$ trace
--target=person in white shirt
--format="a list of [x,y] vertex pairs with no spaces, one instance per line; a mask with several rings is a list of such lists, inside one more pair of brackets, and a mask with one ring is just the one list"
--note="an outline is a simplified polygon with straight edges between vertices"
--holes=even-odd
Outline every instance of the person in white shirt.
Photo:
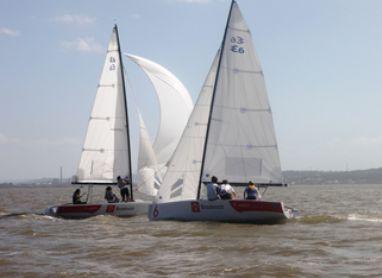
[[221,199],[232,199],[236,198],[236,193],[232,186],[229,184],[227,180],[223,180],[222,185],[221,183],[219,195]]
[[220,190],[218,183],[218,181],[217,177],[213,176],[211,178],[211,182],[207,183],[207,197],[209,201],[214,201],[218,199],[219,199],[219,197],[218,193]]

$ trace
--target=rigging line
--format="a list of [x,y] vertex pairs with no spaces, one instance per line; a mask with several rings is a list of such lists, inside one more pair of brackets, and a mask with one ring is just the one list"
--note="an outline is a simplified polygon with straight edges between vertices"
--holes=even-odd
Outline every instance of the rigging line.
[[[263,197],[267,191],[269,187],[267,186],[266,186],[262,194],[261,193],[262,197]],[[259,189],[260,189],[260,188],[259,187]]]
[[208,118],[208,122],[206,132],[205,143],[204,141],[203,151],[202,162],[200,172],[199,182],[198,186],[197,197],[196,199],[199,200],[200,198],[200,191],[201,191],[204,168],[205,161],[206,157],[206,149],[208,141],[210,125],[211,124],[211,120],[213,113],[214,102],[218,83],[219,79],[221,62],[224,54],[226,39],[228,30],[228,26],[231,20],[231,18],[233,7],[235,3],[235,0],[232,0],[227,20],[224,35],[221,44],[218,63],[214,83],[214,87],[212,95],[212,97],[210,105],[210,109]]
[[132,185],[133,183],[131,159],[131,151],[130,132],[128,110],[128,105],[127,101],[126,90],[124,74],[125,71],[124,68],[120,42],[118,28],[116,23],[114,26],[114,31],[116,36],[116,40],[118,48],[118,54],[120,66],[123,92],[124,104],[125,108],[126,124],[127,139],[128,151],[128,157],[127,157],[129,165],[128,166],[129,174],[130,188],[130,192],[131,200],[134,201],[133,193],[133,189]]

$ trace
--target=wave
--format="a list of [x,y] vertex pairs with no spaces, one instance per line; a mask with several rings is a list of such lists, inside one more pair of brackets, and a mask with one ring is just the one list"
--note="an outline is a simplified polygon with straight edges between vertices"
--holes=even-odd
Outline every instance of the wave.
[[28,212],[15,212],[13,213],[8,213],[2,214],[0,215],[0,219],[8,218],[13,217],[15,217],[24,216],[32,213]]
[[57,218],[50,216],[40,212],[22,211],[24,212],[14,212],[4,213],[0,213],[0,220],[3,220],[11,218],[18,218],[22,219],[24,218],[39,219],[56,220]]
[[356,214],[349,214],[347,218],[347,220],[352,221],[364,221],[369,222],[382,223],[382,218],[368,216]]
[[312,224],[331,223],[338,223],[346,220],[342,217],[330,215],[308,215],[310,216],[305,216],[297,217],[296,220],[301,223],[306,224]]

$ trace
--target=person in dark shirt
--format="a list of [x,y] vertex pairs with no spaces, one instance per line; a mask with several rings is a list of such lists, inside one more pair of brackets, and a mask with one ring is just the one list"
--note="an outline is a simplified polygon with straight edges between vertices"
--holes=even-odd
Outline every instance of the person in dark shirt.
[[108,186],[106,189],[105,193],[105,197],[104,197],[107,202],[110,203],[118,203],[119,201],[118,197],[112,192],[112,190],[111,186]]
[[123,180],[119,175],[117,178],[117,184],[120,190],[120,194],[122,199],[122,202],[128,202],[129,198],[130,200],[129,191],[129,181],[128,177],[125,177]]
[[86,204],[86,202],[81,201],[81,191],[78,187],[78,189],[76,189],[72,196],[72,200],[73,204]]
[[244,199],[251,200],[258,200],[262,197],[261,196],[255,184],[254,184],[251,180],[246,188],[245,187],[244,194]]

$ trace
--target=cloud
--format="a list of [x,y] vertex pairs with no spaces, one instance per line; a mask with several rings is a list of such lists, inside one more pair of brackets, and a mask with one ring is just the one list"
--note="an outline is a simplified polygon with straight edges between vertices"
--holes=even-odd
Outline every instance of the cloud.
[[5,134],[0,133],[0,145],[2,145],[18,143],[20,142],[20,139],[18,138],[6,136]]
[[20,35],[20,32],[18,30],[12,29],[5,27],[0,27],[0,35],[15,37]]
[[32,144],[35,145],[48,145],[53,146],[70,145],[79,146],[82,142],[82,140],[78,138],[70,137],[60,137],[58,138],[38,138],[31,141]]
[[138,13],[134,13],[129,16],[133,19],[139,20],[137,19],[140,19],[142,17],[141,14]]
[[64,15],[58,16],[54,18],[54,21],[59,23],[68,24],[73,24],[82,25],[94,23],[96,19],[93,17],[82,15],[66,14]]
[[94,38],[88,37],[84,38],[78,38],[74,40],[70,41],[63,41],[61,42],[61,46],[66,49],[74,50],[82,52],[95,53],[102,53],[103,49],[100,43],[96,42]]
[[371,137],[364,136],[360,136],[358,137],[343,138],[339,138],[337,137],[332,139],[328,144],[331,147],[335,148],[342,147],[346,146],[345,147],[351,150],[353,148],[373,148],[378,147],[382,149],[382,136],[369,136]]
[[80,145],[82,141],[81,139],[72,137],[64,137],[50,138],[46,137],[32,138],[23,138],[11,137],[4,134],[0,133],[0,145],[18,145],[22,144],[24,146],[33,146],[50,145],[54,146],[65,145]]

